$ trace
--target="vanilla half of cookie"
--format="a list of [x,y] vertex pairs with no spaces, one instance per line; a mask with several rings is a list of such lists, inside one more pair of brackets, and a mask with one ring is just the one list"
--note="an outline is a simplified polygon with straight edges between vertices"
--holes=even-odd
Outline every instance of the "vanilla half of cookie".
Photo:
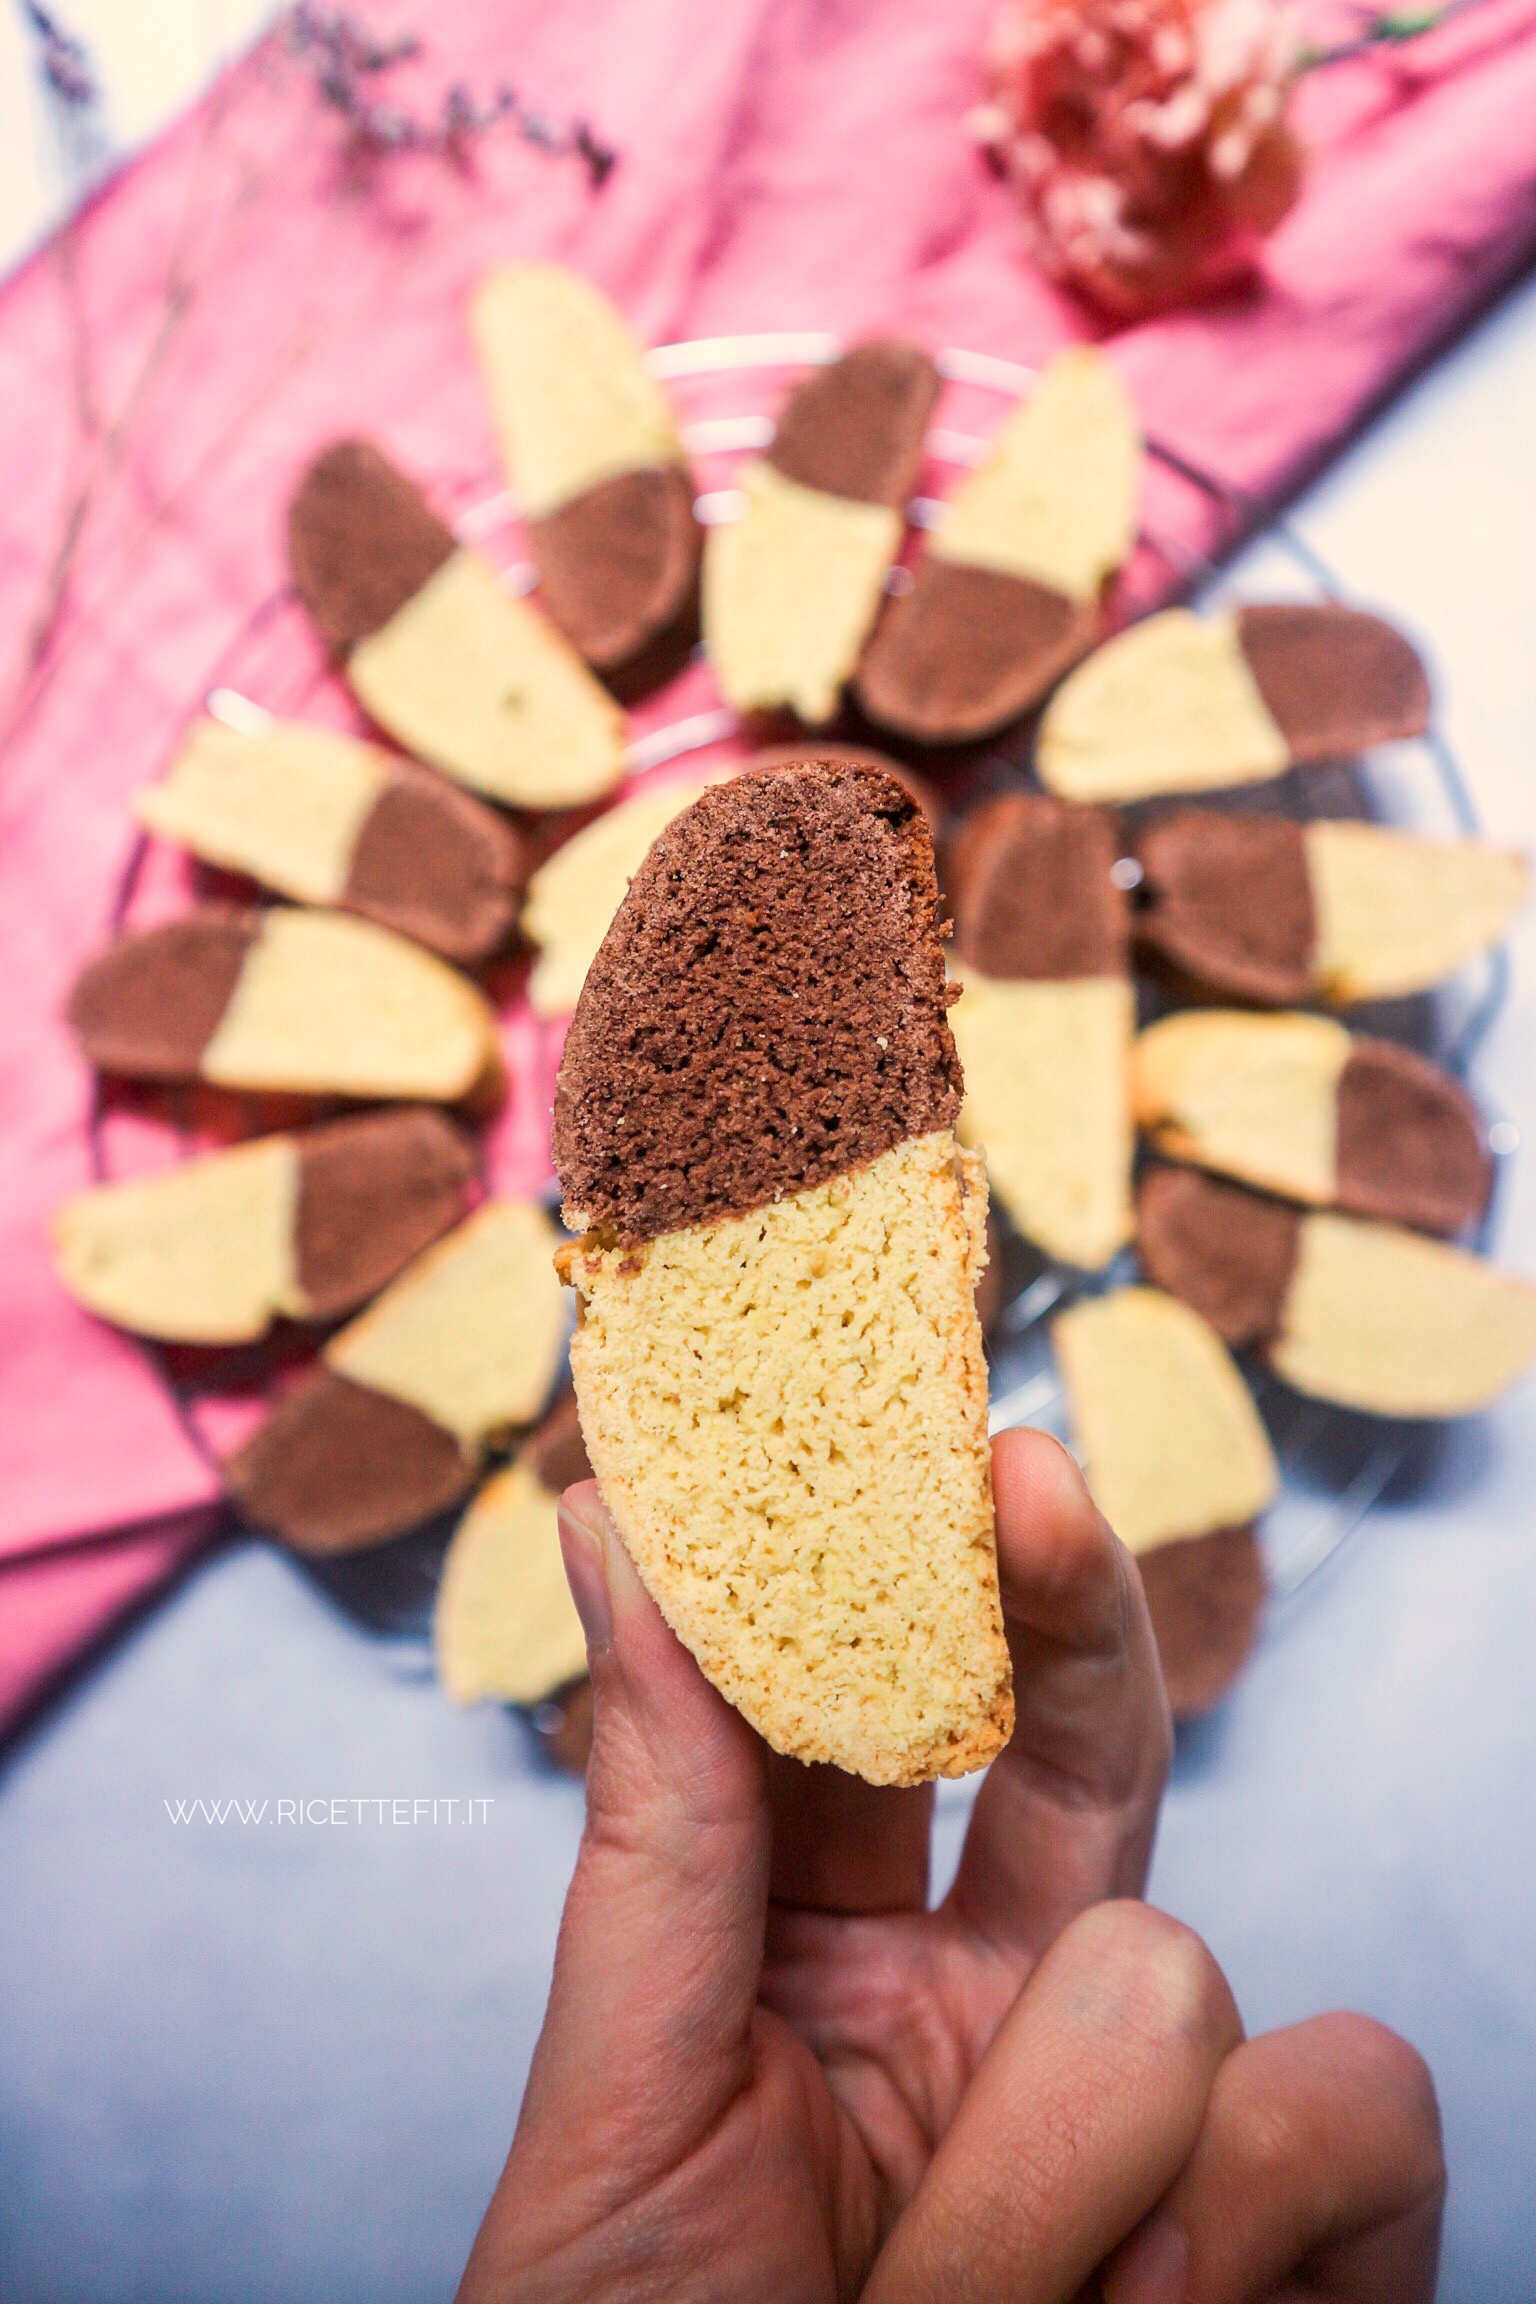
[[707,792],[655,842],[588,974],[567,1041],[556,1100],[555,1150],[569,1222],[584,1234],[561,1253],[580,1307],[571,1358],[588,1450],[610,1512],[650,1592],[710,1678],[778,1751],[893,1784],[980,1767],[1007,1740],[1013,1708],[993,1543],[985,1374],[973,1292],[984,1241],[985,1185],[952,1134],[961,1083],[948,1023],[930,838],[915,803],[897,782],[863,766],[828,762],[745,776]]
[[1303,1014],[1258,1015],[1239,1011],[1189,1010],[1166,1017],[1139,1035],[1131,1058],[1135,1117],[1158,1149],[1289,1198],[1449,1235],[1475,1224],[1487,1204],[1493,1168],[1482,1119],[1467,1093],[1453,1077],[1408,1047],[1350,1032],[1332,1018]]
[[1142,446],[1134,410],[1112,364],[1090,346],[1064,350],[1045,369],[1034,391],[1005,425],[985,459],[958,487],[917,568],[912,588],[888,606],[859,670],[856,693],[871,719],[921,741],[954,741],[986,734],[1030,707],[1091,644],[1098,630],[1101,594],[1134,542]]
[[482,959],[510,936],[525,873],[522,845],[511,824],[447,780],[339,731],[282,721],[255,735],[206,717],[195,723],[166,776],[135,795],[134,812],[148,829],[218,866],[249,875],[266,887],[304,903],[353,910],[462,963]]
[[1225,1692],[1254,1646],[1265,1597],[1265,1574],[1252,1522],[1271,1500],[1279,1480],[1272,1450],[1247,1388],[1218,1335],[1196,1311],[1157,1289],[1137,1287],[1080,1302],[1053,1322],[1052,1337],[1091,1491],[1118,1536],[1138,1557],[1173,1713],[1182,1718],[1204,1710]]
[[608,299],[578,274],[553,264],[523,263],[500,266],[483,280],[471,303],[471,324],[508,477],[516,496],[548,611],[586,660],[607,671],[626,664],[679,618],[694,592],[700,541],[682,446],[666,393],[645,368],[639,346]]
[[1536,1357],[1536,1288],[1465,1251],[1402,1229],[1332,1213],[1306,1212],[1189,1170],[1152,1169],[1138,1194],[1138,1242],[1143,1262],[1154,1280],[1199,1310],[1232,1345],[1262,1345],[1277,1371],[1301,1392],[1359,1410],[1400,1417],[1447,1417],[1470,1413],[1491,1403]]
[[222,1344],[257,1339],[278,1318],[325,1320],[356,1308],[456,1221],[474,1167],[464,1135],[442,1115],[426,1109],[361,1114],[295,1135],[281,1134],[193,1158],[162,1172],[89,1190],[63,1202],[51,1225],[56,1268],[69,1291],[98,1316],[160,1339]]
[[367,712],[408,750],[473,789],[512,805],[543,809],[581,805],[608,790],[622,775],[623,714],[552,625],[505,588],[484,558],[460,545],[409,480],[368,443],[345,441],[325,451],[304,475],[290,508],[287,540],[294,583],[324,640],[344,659],[348,681]]
[[364,1313],[328,1341],[319,1366],[293,1387],[255,1438],[224,1468],[229,1488],[246,1519],[305,1551],[328,1553],[354,1549],[402,1532],[459,1500],[473,1483],[485,1446],[495,1434],[531,1422],[546,1402],[557,1370],[565,1327],[563,1295],[553,1267],[556,1230],[536,1203],[496,1199],[415,1261]]
[[788,707],[811,727],[829,720],[874,622],[903,531],[904,508],[920,468],[924,430],[940,385],[933,362],[911,345],[871,341],[799,383],[782,411],[772,447],[740,473],[746,507],[742,517],[710,529],[702,565],[704,643],[725,701],[742,713]]
[[1130,1236],[1133,1135],[1130,1106],[1130,1051],[1135,1022],[1127,900],[1111,877],[1118,850],[1113,824],[1103,813],[1028,792],[988,802],[969,818],[950,850],[947,893],[955,914],[955,954],[963,988],[950,1017],[967,1085],[959,1126],[963,1138],[984,1150],[990,1185],[1018,1230],[1050,1255],[1088,1269],[1099,1269]]
[[1421,734],[1429,721],[1430,693],[1422,663],[1406,637],[1379,617],[1339,606],[1273,603],[1205,619],[1178,608],[1148,618],[1107,642],[1068,676],[1042,717],[1035,760],[1043,783],[1062,796],[1087,801],[1132,801],[1157,795],[1238,786],[1274,778],[1288,766],[1348,757],[1377,743]]
[[591,1476],[573,1397],[567,1395],[522,1446],[512,1464],[486,1482],[459,1523],[444,1559],[433,1617],[434,1648],[440,1682],[453,1701],[465,1704],[491,1699],[523,1705],[542,1703],[585,1674],[586,1640],[565,1577],[557,1525],[557,1501],[566,1487]]

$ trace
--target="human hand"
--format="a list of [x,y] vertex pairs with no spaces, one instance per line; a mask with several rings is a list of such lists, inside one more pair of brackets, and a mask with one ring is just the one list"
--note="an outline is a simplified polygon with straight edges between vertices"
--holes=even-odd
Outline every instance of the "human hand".
[[568,1569],[588,1633],[596,1706],[586,1829],[563,1920],[551,1996],[513,2147],[467,2268],[459,2303],[784,2304],[861,2296],[870,2304],[1073,2304],[1101,2269],[1108,2304],[1213,2304],[1304,2295],[1360,2304],[1408,2304],[1431,2294],[1441,2181],[1432,2091],[1413,2052],[1363,2019],[1329,2018],[1247,2045],[1221,1972],[1192,1933],[1139,1903],[1171,1741],[1140,1582],[1061,1449],[1039,1433],[1014,1432],[994,1448],[1000,1571],[1019,1704],[1015,1735],[980,1789],[954,1888],[936,1912],[925,1910],[932,1788],[897,1792],[775,1758],[703,1677],[642,1588],[590,1482],[568,1491],[561,1511]]

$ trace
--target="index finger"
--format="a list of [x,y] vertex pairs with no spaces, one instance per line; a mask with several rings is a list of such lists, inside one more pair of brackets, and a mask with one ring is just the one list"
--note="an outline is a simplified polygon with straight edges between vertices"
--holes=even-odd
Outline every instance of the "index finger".
[[979,1793],[949,1905],[954,1915],[1024,1966],[1036,1959],[1070,1920],[1096,1902],[1139,1894],[1144,1883],[1172,1746],[1165,1692],[1139,1575],[1092,1501],[1075,1460],[1048,1434],[1020,1429],[999,1435],[993,1455],[1000,1581],[1015,1682],[1016,1730]]

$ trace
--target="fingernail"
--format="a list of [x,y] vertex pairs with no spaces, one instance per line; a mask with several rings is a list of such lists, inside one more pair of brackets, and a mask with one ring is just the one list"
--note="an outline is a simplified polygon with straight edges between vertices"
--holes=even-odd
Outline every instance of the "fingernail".
[[591,1653],[607,1648],[612,1638],[612,1611],[605,1565],[605,1545],[602,1531],[583,1520],[562,1503],[558,1513],[558,1529],[567,1582]]
[[1101,2277],[1103,2304],[1183,2304],[1189,2271],[1189,2245],[1183,2227],[1164,2211],[1157,2211],[1147,2220],[1115,2256],[1112,2267]]

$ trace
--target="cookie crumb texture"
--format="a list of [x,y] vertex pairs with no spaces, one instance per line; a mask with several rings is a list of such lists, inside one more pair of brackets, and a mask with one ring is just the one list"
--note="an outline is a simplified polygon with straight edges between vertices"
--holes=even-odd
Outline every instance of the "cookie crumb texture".
[[776,1750],[808,1762],[831,1762],[876,1783],[913,1783],[984,1766],[1012,1731],[1011,1679],[998,1595],[988,1457],[986,1377],[972,1294],[984,1249],[985,1185],[944,1127],[898,1144],[867,1165],[751,1211],[628,1246],[588,1236],[562,1253],[581,1305],[572,1358],[587,1446],[607,1504],[649,1590],[710,1678]]
[[657,838],[589,971],[566,1044],[555,1104],[554,1148],[569,1224],[632,1240],[746,1211],[870,1161],[905,1139],[952,1126],[959,1104],[960,1070],[948,1024],[931,842],[917,806],[895,780],[857,765],[825,764],[740,778],[708,791]]

